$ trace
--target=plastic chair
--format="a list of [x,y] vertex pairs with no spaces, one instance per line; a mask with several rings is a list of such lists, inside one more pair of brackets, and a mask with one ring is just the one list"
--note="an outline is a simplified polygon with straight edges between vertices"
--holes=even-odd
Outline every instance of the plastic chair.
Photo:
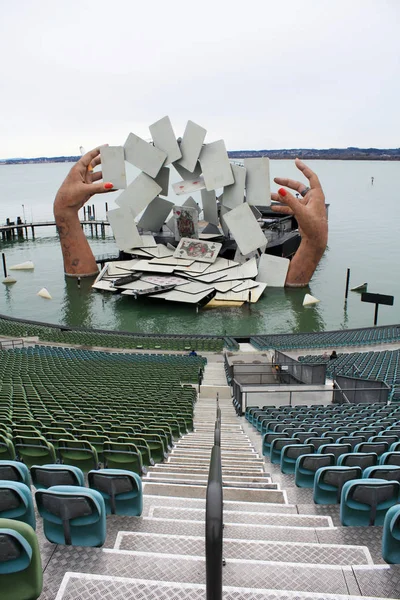
[[343,526],[362,526],[383,525],[385,515],[388,509],[399,501],[400,484],[396,481],[388,481],[381,479],[359,479],[345,483],[342,490],[340,509],[340,519]]
[[87,472],[98,467],[98,456],[95,448],[86,440],[78,440],[60,439],[58,442],[58,453],[64,464],[79,467],[83,472]]
[[318,452],[320,447],[328,444],[333,443],[333,438],[321,437],[310,437],[306,439],[304,443],[313,445],[314,451],[314,452]]
[[340,455],[345,454],[351,452],[352,448],[350,444],[341,444],[338,443],[334,444],[328,444],[318,447],[318,454],[334,454],[336,461]]
[[5,460],[16,460],[16,455],[14,445],[7,435],[0,433],[0,459]]
[[362,476],[362,469],[358,467],[328,466],[330,467],[323,467],[318,469],[315,475],[314,484],[313,499],[316,504],[336,504],[340,503],[341,493],[343,485],[348,481],[361,478]]
[[20,482],[24,483],[25,485],[30,486],[30,476],[28,467],[24,464],[18,461],[4,460],[0,460],[0,480],[4,480]]
[[42,437],[24,437],[15,437],[15,449],[28,468],[36,464],[43,464],[54,463],[56,459],[54,446]]
[[105,502],[106,510],[107,514],[113,514],[135,516],[140,516],[143,509],[143,498],[142,483],[139,475],[130,471],[117,469],[101,469],[88,472],[88,481],[90,488],[94,489],[100,492]]
[[392,506],[387,512],[384,520],[382,540],[382,556],[385,561],[390,564],[400,564],[400,506]]
[[36,502],[38,510],[43,519],[44,534],[50,542],[58,544],[99,547],[103,545],[106,537],[106,512],[104,500],[101,494],[95,490],[83,487],[63,486],[54,486],[46,490],[40,490],[36,492]]
[[355,452],[370,453],[375,453],[378,457],[384,453],[389,451],[389,444],[384,441],[380,442],[364,442],[357,445],[354,449]]
[[24,483],[13,481],[4,481],[0,481],[0,518],[13,519],[24,522],[31,526],[34,529],[36,529],[36,524],[32,494],[30,488]]
[[319,454],[315,453],[315,454],[302,455],[297,459],[295,467],[295,485],[302,488],[313,488],[315,475],[316,471],[323,466],[331,466],[335,464],[335,458],[333,454]]
[[36,600],[41,595],[43,584],[42,567],[39,547],[37,537],[32,527],[25,523],[9,519],[0,519],[0,570],[1,596],[2,600]]
[[392,452],[388,452],[383,454],[379,457],[379,464],[384,465],[395,465],[400,466],[400,451],[396,452]]
[[284,438],[289,439],[289,435],[288,434],[278,433],[267,433],[263,436],[262,447],[262,452],[264,456],[270,456],[270,451],[272,442],[276,439],[280,439]]
[[351,453],[342,454],[338,459],[336,464],[339,466],[359,466],[363,469],[378,464],[378,457],[376,453]]
[[295,471],[296,462],[298,457],[305,454],[310,454],[314,452],[314,448],[312,444],[300,444],[290,445],[290,444],[283,447],[281,454],[281,472],[287,474],[293,474]]
[[292,445],[301,444],[297,438],[285,438],[279,437],[272,441],[270,449],[270,460],[272,464],[280,464],[281,457],[281,453],[283,448],[288,445]]
[[36,489],[47,489],[53,486],[59,485],[78,486],[84,487],[84,473],[77,467],[68,465],[52,464],[48,465],[36,465],[32,466],[30,472],[31,472],[32,482]]
[[384,479],[390,481],[396,481],[400,482],[400,466],[390,465],[379,465],[370,467],[364,470],[362,477],[367,478]]
[[118,441],[119,442],[104,442],[104,451],[103,449],[107,469],[121,469],[131,471],[140,475],[143,473],[143,463],[141,454],[136,445],[131,443]]

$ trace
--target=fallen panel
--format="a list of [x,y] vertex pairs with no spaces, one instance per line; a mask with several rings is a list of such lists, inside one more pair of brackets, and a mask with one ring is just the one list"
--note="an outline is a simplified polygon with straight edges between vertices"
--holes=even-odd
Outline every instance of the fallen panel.
[[257,263],[255,257],[240,265],[237,267],[223,271],[226,275],[225,279],[230,281],[235,280],[252,279],[256,277],[258,273]]
[[100,150],[101,162],[102,178],[104,182],[112,182],[114,189],[126,189],[127,185],[125,164],[124,155],[124,148],[121,146],[102,146]]
[[114,261],[107,264],[107,273],[104,275],[120,277],[130,272],[135,269],[136,264],[139,262],[138,259],[130,259],[132,260],[118,261]]
[[270,206],[271,202],[270,181],[269,159],[265,157],[259,158],[248,158],[244,159],[244,166],[246,169],[246,200],[250,205],[265,206]]
[[180,286],[188,283],[188,280],[182,277],[171,275],[162,276],[152,275],[145,275],[140,279],[153,285],[173,285]]
[[138,227],[144,230],[158,232],[161,230],[165,220],[174,204],[158,196],[152,200],[143,213],[138,223]]
[[174,257],[179,258],[192,258],[200,262],[214,263],[222,246],[222,244],[215,242],[211,242],[189,239],[191,238],[182,238],[174,254]]
[[133,133],[130,133],[124,145],[125,155],[125,159],[130,163],[151,177],[156,177],[167,157],[166,153],[152,145]]
[[258,287],[247,291],[250,295],[250,302],[252,303],[256,303],[259,299],[263,293],[268,284],[265,283],[258,283]]
[[223,219],[228,227],[238,246],[242,254],[246,255],[266,244],[266,238],[251,210],[247,203],[243,203],[243,204],[227,213],[224,215]]
[[154,255],[146,251],[139,249],[135,248],[133,249],[129,249],[131,250],[130,253],[135,255],[138,256],[146,258],[151,259]]
[[154,236],[149,234],[145,234],[141,236],[141,247],[144,248],[156,248],[158,247],[156,242]]
[[234,178],[225,145],[224,140],[219,140],[209,144],[205,144],[202,149],[199,159],[205,184],[207,191],[210,191],[230,185],[234,183]]
[[209,289],[206,291],[204,291],[197,294],[190,294],[181,292],[178,290],[174,290],[167,292],[159,294],[153,298],[161,298],[170,301],[185,303],[189,303],[196,304],[200,302],[210,293]]
[[174,267],[169,265],[165,265],[153,264],[152,261],[140,260],[137,264],[135,268],[136,271],[150,272],[159,273],[169,273],[167,274],[173,273]]
[[164,196],[168,196],[169,187],[170,169],[167,167],[162,167],[159,172],[155,179],[156,183],[162,188],[160,192],[160,195]]
[[262,254],[259,259],[258,266],[258,271],[257,281],[267,283],[269,287],[284,287],[290,262],[289,259],[266,254]]
[[139,234],[133,215],[129,208],[118,208],[107,211],[107,218],[112,228],[113,234],[115,238],[117,246],[120,250],[127,250],[133,247],[140,246],[142,242],[141,237]]
[[146,208],[151,201],[161,192],[161,187],[150,177],[144,173],[140,173],[139,175],[116,200],[117,205],[124,209],[129,208],[135,217]]
[[303,306],[312,305],[320,302],[320,300],[309,294],[305,294],[303,301]]
[[237,285],[234,285],[233,290],[233,291],[238,292],[240,292],[258,287],[258,283],[256,281],[249,279],[251,280],[240,281],[242,282],[237,282]]
[[201,173],[201,167],[199,162],[196,163],[195,169],[191,172],[189,171],[183,167],[177,162],[174,162],[174,167],[182,179],[183,180],[190,180],[197,177],[200,177]]
[[222,257],[217,257],[217,258],[213,264],[208,266],[204,274],[208,274],[219,271],[222,271],[226,269],[230,269],[238,266],[240,265],[236,262]]
[[156,258],[162,258],[172,256],[175,250],[174,246],[172,250],[168,248],[163,244],[158,243],[156,247],[148,247],[145,252],[149,255],[150,255]]
[[181,158],[182,154],[180,149],[169,117],[167,116],[150,125],[149,128],[155,146],[166,154],[167,156],[164,164],[167,165]]
[[[182,268],[182,272],[183,271],[188,275],[193,276],[198,275],[202,273],[206,270],[209,265],[207,263],[195,261],[193,264],[188,267]],[[174,269],[177,270],[181,270],[179,269]]]
[[230,281],[221,280],[223,281],[218,281],[214,283],[214,287],[217,291],[222,293],[227,292],[231,290],[240,283],[243,283],[236,280]]
[[229,228],[226,223],[225,220],[225,215],[226,215],[232,210],[222,205],[221,206],[221,210],[220,214],[221,220],[221,227],[223,231],[224,236],[227,238],[229,237]]
[[244,302],[248,300],[248,295],[249,297],[248,291],[238,292],[234,292],[233,290],[224,293],[218,292],[215,296],[215,300],[218,301],[225,301]]
[[92,286],[92,288],[103,291],[116,292],[119,290],[117,288],[113,286],[112,281],[102,280],[101,281],[95,282]]
[[217,207],[216,196],[215,191],[208,191],[204,189],[201,191],[201,195],[203,210],[204,220],[216,226],[218,226],[219,223]]
[[193,172],[197,163],[207,131],[203,128],[190,120],[187,123],[181,143],[180,148],[182,155],[181,159],[177,161],[179,165],[191,172]]
[[118,289],[129,290],[133,291],[142,290],[152,289],[154,287],[154,283],[147,282],[143,280],[136,280],[138,281],[130,282],[130,283],[119,286],[118,285]]
[[233,174],[235,182],[231,185],[224,187],[222,202],[223,206],[231,209],[235,208],[240,205],[244,202],[245,191],[246,169],[238,165],[232,164],[231,163],[231,167]]
[[172,265],[176,267],[187,267],[193,264],[194,263],[194,259],[186,259],[176,258],[172,255],[170,256],[159,258],[154,258],[152,262],[153,264],[157,264]]
[[223,280],[227,280],[228,278],[226,274],[226,271],[218,271],[220,272],[213,273],[206,275],[201,274],[196,277],[196,281],[200,281],[204,283],[212,283]]
[[199,191],[205,188],[205,183],[203,177],[198,177],[200,178],[189,180],[184,180],[173,184],[172,186],[174,191],[176,195],[181,195],[188,194],[194,192]]
[[203,292],[208,292],[214,288],[215,287],[211,284],[207,284],[199,282],[186,282],[186,284],[180,285],[178,290],[176,291],[180,291],[189,294],[199,294]]
[[34,268],[34,263],[31,261],[28,261],[21,263],[8,267],[8,270],[33,270]]

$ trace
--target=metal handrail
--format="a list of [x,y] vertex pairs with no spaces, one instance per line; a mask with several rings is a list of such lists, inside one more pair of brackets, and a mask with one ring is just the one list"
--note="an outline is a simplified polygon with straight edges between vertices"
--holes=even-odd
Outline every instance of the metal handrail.
[[221,411],[219,407],[218,396],[217,399],[217,405],[215,426],[214,433],[214,445],[212,449],[209,472],[206,497],[205,547],[206,565],[206,596],[207,600],[222,600],[222,578],[223,556],[222,552],[223,546],[223,497],[222,474],[221,449],[220,445],[221,435]]

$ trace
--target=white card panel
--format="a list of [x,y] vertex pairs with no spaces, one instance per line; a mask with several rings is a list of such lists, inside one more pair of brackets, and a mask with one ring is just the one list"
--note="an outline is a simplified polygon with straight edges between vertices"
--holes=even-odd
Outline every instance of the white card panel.
[[223,292],[225,293],[218,292],[215,296],[215,300],[222,301],[220,300],[231,301],[247,301],[248,297],[248,291],[238,292],[236,292],[232,290],[233,291]]
[[256,259],[253,258],[245,263],[237,267],[223,271],[225,274],[225,279],[230,281],[235,280],[239,280],[255,278],[258,272]]
[[157,248],[157,244],[153,235],[147,234],[141,236],[141,248]]
[[151,177],[156,177],[167,157],[166,153],[152,145],[133,133],[130,133],[124,145],[125,155],[126,160]]
[[138,227],[146,231],[159,232],[163,225],[166,218],[173,207],[173,203],[157,196],[157,197],[152,200],[143,213],[138,223]]
[[240,205],[244,202],[245,188],[246,172],[245,168],[235,164],[231,164],[231,167],[233,174],[235,182],[231,185],[224,187],[224,191],[222,197],[222,204],[226,207],[232,209]]
[[267,283],[269,287],[284,287],[290,262],[289,259],[266,254],[262,254],[259,259],[258,266],[258,271],[257,281],[260,282]]
[[92,288],[104,291],[115,292],[119,290],[113,286],[111,281],[103,280],[96,282],[92,285]]
[[152,283],[141,280],[139,280],[120,286],[118,286],[118,289],[131,290],[137,291],[138,290],[145,290],[150,289],[154,287],[154,284]]
[[229,291],[242,282],[240,282],[236,280],[232,281],[228,281],[223,280],[216,282],[213,283],[215,289],[219,292],[223,293]]
[[177,268],[174,270],[181,270],[185,272],[185,274],[192,276],[196,276],[202,273],[206,270],[209,265],[207,263],[199,262],[195,261],[193,264],[187,267],[183,267],[182,269]]
[[270,181],[269,159],[265,157],[259,158],[248,158],[244,159],[244,166],[246,169],[246,200],[250,205],[270,206],[271,202]]
[[187,284],[189,280],[173,275],[143,275],[140,281],[145,281],[154,285],[175,285],[179,286]]
[[156,258],[161,258],[165,257],[172,256],[175,249],[173,246],[173,251],[162,244],[157,244],[157,246],[152,248],[147,248],[146,250],[147,254],[152,256]]
[[159,149],[166,153],[167,157],[164,164],[167,165],[181,158],[182,155],[169,117],[165,115],[165,117],[150,125],[149,129],[155,146]]
[[236,262],[231,260],[226,259],[222,257],[218,257],[214,263],[214,264],[208,266],[204,274],[209,274],[213,272],[222,271],[222,270],[234,268],[235,267],[240,265]]
[[183,180],[190,180],[197,177],[200,177],[201,173],[201,167],[199,162],[197,162],[193,172],[188,171],[188,170],[183,167],[177,162],[175,164],[174,162],[174,167],[182,179]]
[[224,140],[219,140],[209,144],[205,144],[202,149],[199,159],[201,165],[203,178],[204,178],[207,191],[210,191],[230,185],[234,183],[234,178],[225,145]]
[[152,263],[151,261],[142,260],[137,263],[135,270],[138,271],[148,272],[161,273],[172,273],[175,267],[168,265],[161,265]]
[[200,281],[204,283],[213,283],[217,281],[226,281],[228,278],[226,274],[228,272],[224,271],[219,271],[219,272],[208,274],[201,274],[196,277],[196,281]]
[[139,259],[131,259],[133,260],[119,261],[115,261],[108,263],[107,262],[108,268],[107,274],[110,276],[120,277],[134,270],[137,263]]
[[113,183],[114,189],[126,189],[127,185],[124,155],[124,150],[122,146],[102,146],[100,150],[101,160],[102,178],[105,183],[109,182]]
[[141,211],[145,209],[150,202],[161,192],[161,187],[150,177],[144,173],[140,173],[138,177],[130,184],[124,192],[122,192],[116,200],[116,204],[122,208],[131,210],[136,217]]
[[231,209],[228,208],[223,205],[222,204],[220,213],[221,217],[221,227],[226,238],[230,237],[229,236],[229,229],[225,221],[225,215],[230,212]]
[[237,282],[238,283],[233,286],[233,291],[238,292],[239,292],[258,287],[258,283],[255,281],[250,279],[248,280]]
[[197,304],[199,302],[206,296],[209,294],[210,290],[204,291],[197,294],[191,294],[180,292],[180,288],[167,292],[158,294],[150,297],[155,299],[160,298],[170,301],[185,303]]
[[177,266],[186,267],[191,265],[195,262],[194,261],[193,259],[184,259],[174,258],[174,256],[167,256],[169,257],[158,258],[154,258],[152,262],[154,264],[160,264]]
[[251,210],[247,203],[242,204],[224,215],[223,219],[228,227],[238,246],[242,254],[248,254],[262,246],[264,246],[266,242],[266,238]]
[[204,178],[200,177],[195,179],[189,180],[183,180],[172,185],[174,191],[176,195],[181,195],[188,194],[194,192],[199,191],[205,188]]
[[[191,208],[195,208],[197,211],[199,215],[201,211],[201,210],[199,206],[193,198],[194,197],[190,196],[182,203],[182,207],[183,206]],[[175,233],[175,217],[173,216],[166,222],[166,226],[174,233]]]
[[215,191],[209,191],[205,190],[201,190],[201,195],[203,210],[204,220],[217,226],[218,226],[219,222],[218,215]]
[[211,284],[207,284],[199,282],[187,282],[186,284],[179,286],[179,291],[182,292],[190,294],[199,294],[199,293],[212,290],[214,286]]
[[192,121],[188,120],[180,146],[182,158],[177,162],[183,167],[192,173],[196,166],[202,147],[207,132],[205,129]]
[[131,249],[131,254],[142,257],[151,259],[153,256],[153,255],[146,251],[140,249],[134,248],[136,249]]
[[155,178],[156,183],[162,188],[160,192],[160,195],[164,196],[168,196],[169,186],[170,169],[167,167],[162,167],[159,172]]
[[128,209],[117,208],[107,212],[107,218],[112,228],[116,243],[119,250],[127,250],[133,247],[141,244],[141,240],[132,212]]

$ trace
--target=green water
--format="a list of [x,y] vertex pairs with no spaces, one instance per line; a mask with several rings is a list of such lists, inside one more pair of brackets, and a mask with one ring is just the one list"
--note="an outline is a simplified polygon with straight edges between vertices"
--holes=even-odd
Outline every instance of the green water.
[[[14,272],[18,280],[15,285],[0,287],[0,313],[18,317],[72,325],[133,331],[137,332],[231,334],[279,333],[370,326],[373,322],[374,306],[361,303],[359,294],[351,293],[345,310],[344,295],[346,268],[351,267],[351,286],[368,281],[368,291],[395,295],[394,307],[380,307],[378,324],[400,323],[400,279],[398,273],[400,217],[400,194],[392,185],[400,179],[400,164],[394,162],[311,161],[310,165],[320,175],[330,207],[329,217],[330,231],[328,248],[308,289],[267,289],[260,301],[250,307],[219,309],[201,309],[198,313],[194,307],[157,300],[136,301],[132,298],[92,291],[88,280],[83,280],[79,289],[75,280],[66,280],[63,275],[62,258],[54,228],[37,229],[36,239],[3,244],[2,249],[6,254],[8,266],[31,259],[36,264],[33,272]],[[64,164],[0,166],[0,223],[8,216],[13,220],[19,215],[27,220],[50,220],[52,200],[61,181],[71,166]],[[117,252],[112,238],[88,237],[95,255]],[[288,161],[271,161],[272,176],[297,176],[295,167]],[[322,301],[316,306],[304,308],[302,302],[305,292],[311,293]],[[98,218],[105,217],[104,196],[93,200]],[[40,287],[47,287],[53,298],[50,302],[35,295]],[[113,207],[113,197],[108,196],[109,208]],[[370,180],[372,175],[375,179],[373,187]]]

